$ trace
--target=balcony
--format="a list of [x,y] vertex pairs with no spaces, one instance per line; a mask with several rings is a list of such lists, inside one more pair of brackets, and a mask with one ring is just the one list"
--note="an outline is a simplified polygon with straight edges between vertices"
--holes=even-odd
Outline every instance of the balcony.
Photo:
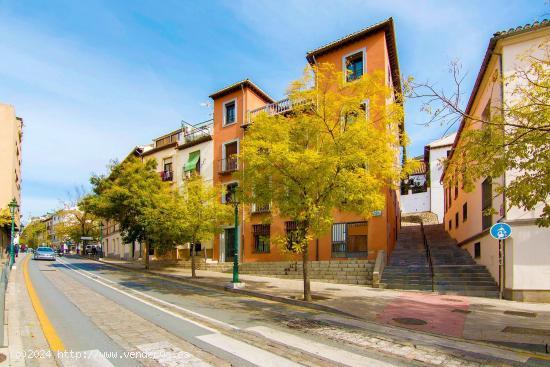
[[173,181],[173,171],[162,171],[160,172],[159,173],[162,181]]
[[308,102],[304,100],[298,102],[294,101],[294,103],[291,99],[287,98],[277,102],[263,106],[259,108],[252,110],[248,111],[248,119],[246,124],[250,124],[256,116],[262,113],[266,113],[270,115],[274,115],[281,114],[288,112],[292,110],[294,106],[302,105]]
[[194,128],[190,130],[184,130],[182,138],[179,145],[184,145],[203,139],[205,139],[212,136],[213,130],[213,125],[214,124],[210,123],[205,125]]
[[220,174],[228,174],[230,173],[238,170],[238,161],[237,157],[232,157],[228,158],[222,159],[218,162],[220,162]]
[[270,204],[264,205],[259,205],[255,203],[254,202],[251,206],[251,213],[254,214],[269,213],[271,210],[271,206]]

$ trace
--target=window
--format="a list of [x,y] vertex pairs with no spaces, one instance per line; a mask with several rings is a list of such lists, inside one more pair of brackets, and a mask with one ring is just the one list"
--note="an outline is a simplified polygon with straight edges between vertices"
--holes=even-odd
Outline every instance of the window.
[[468,208],[467,203],[464,203],[463,206],[462,215],[462,219],[464,223],[467,220],[468,216]]
[[223,126],[227,125],[232,124],[236,122],[236,99],[224,103],[223,108]]
[[455,201],[458,197],[458,192],[459,194],[458,185],[459,184],[456,184],[454,189]]
[[482,184],[482,231],[492,226],[492,214],[486,214],[486,211],[492,207],[492,179],[489,177],[484,180]]
[[480,242],[476,242],[474,245],[474,257],[475,259],[479,259],[481,257],[481,253]]
[[198,151],[190,152],[188,160],[185,164],[184,167],[184,171],[186,175],[190,175],[194,170],[198,174],[200,174],[200,150]]
[[364,67],[365,61],[364,59],[365,53],[363,50],[344,57],[345,73],[346,73],[345,77],[347,82],[353,81],[359,79],[364,73]]
[[270,224],[258,224],[253,226],[254,248],[255,253],[270,253]]
[[457,211],[455,214],[455,228],[459,228],[459,215]]
[[234,142],[227,143],[222,146],[222,155],[221,168],[221,172],[232,172],[237,170],[238,166],[238,160],[237,156],[239,148],[238,145],[238,141],[232,141]]
[[298,236],[298,225],[296,221],[286,221],[285,224],[285,231],[287,239],[287,249],[290,251],[295,252],[294,247],[295,249],[295,242]]
[[451,230],[452,230],[452,220],[449,220],[448,225],[448,229]]
[[172,159],[171,157],[169,158],[165,158],[163,161],[163,170],[161,173],[161,177],[163,181],[172,181],[173,177],[172,168]]
[[197,242],[193,245],[195,246],[191,246],[194,244],[190,244],[190,252],[193,248],[195,253],[196,254],[202,250],[202,246],[200,242]]
[[236,195],[238,184],[237,182],[233,182],[226,185],[226,190],[222,197],[222,203],[229,203],[233,202],[234,195]]
[[366,257],[368,254],[368,222],[339,223],[333,224],[332,229],[332,257]]

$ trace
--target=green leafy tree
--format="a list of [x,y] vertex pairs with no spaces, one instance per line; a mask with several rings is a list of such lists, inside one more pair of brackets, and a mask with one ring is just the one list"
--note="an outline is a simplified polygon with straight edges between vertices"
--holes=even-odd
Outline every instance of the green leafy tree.
[[99,225],[100,221],[98,217],[89,212],[86,206],[89,198],[85,197],[79,205],[77,209],[64,209],[60,210],[55,214],[62,218],[62,221],[55,225],[54,229],[57,237],[65,241],[69,240],[75,243],[80,242],[82,237],[90,237],[97,238],[99,235]]
[[166,208],[172,199],[168,183],[162,182],[156,168],[157,164],[155,160],[142,161],[134,157],[130,157],[121,163],[113,163],[110,168],[110,174],[106,176],[92,176],[91,181],[93,192],[87,199],[87,207],[94,214],[102,218],[113,220],[119,223],[124,242],[131,243],[138,241],[144,244],[145,250],[145,267],[149,270],[149,249],[154,248],[160,252],[165,251],[167,247],[173,246],[173,241],[165,241],[166,238],[158,235],[157,226],[163,226],[154,220],[160,218],[157,214],[157,208]]
[[[385,191],[386,187],[395,188],[401,176],[401,168],[399,157],[400,138],[405,141],[398,127],[403,120],[403,111],[399,96],[394,96],[397,102],[389,103],[395,93],[385,82],[383,74],[378,72],[366,74],[356,81],[345,83],[343,75],[330,64],[322,64],[314,70],[307,69],[303,78],[290,85],[288,95],[293,107],[290,113],[275,115],[262,114],[256,117],[246,133],[242,143],[241,158],[244,162],[243,179],[243,197],[246,202],[263,206],[272,203],[279,215],[297,222],[297,229],[291,237],[290,250],[302,254],[304,290],[304,300],[311,301],[308,265],[308,249],[310,240],[321,236],[329,230],[333,220],[333,209],[358,213],[368,219],[373,211],[383,209],[385,205]],[[287,245],[287,238],[277,239],[283,250]]]
[[216,234],[221,232],[221,227],[223,224],[230,223],[232,219],[233,210],[231,206],[221,203],[220,199],[222,191],[220,187],[207,184],[199,175],[192,175],[189,179],[185,181],[182,190],[176,194],[176,207],[174,211],[173,210],[175,222],[174,228],[179,236],[180,243],[189,243],[191,261],[192,277],[196,278],[195,245],[199,242],[212,240]]
[[30,247],[35,248],[42,244],[46,242],[47,237],[47,231],[46,224],[40,220],[34,220],[25,226],[21,234],[20,238],[20,242]]
[[530,211],[542,204],[543,210],[541,217],[537,219],[537,225],[546,227],[550,226],[550,48],[550,39],[546,40],[519,57],[523,67],[517,67],[511,75],[504,77],[495,74],[493,81],[500,84],[506,88],[503,104],[496,102],[480,116],[476,116],[461,108],[460,94],[462,77],[459,63],[451,64],[451,71],[456,84],[456,92],[446,93],[427,83],[410,83],[412,97],[425,99],[424,110],[431,115],[429,123],[438,122],[451,126],[458,121],[465,121],[465,126],[462,132],[460,142],[456,147],[450,159],[445,162],[446,169],[445,182],[448,186],[462,185],[466,191],[472,191],[478,181],[488,177],[499,178],[508,172],[506,185],[494,180],[496,195],[505,193],[507,205]]

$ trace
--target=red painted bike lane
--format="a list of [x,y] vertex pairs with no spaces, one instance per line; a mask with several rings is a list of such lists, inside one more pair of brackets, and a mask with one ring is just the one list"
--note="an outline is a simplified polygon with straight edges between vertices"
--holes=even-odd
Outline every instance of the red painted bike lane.
[[464,326],[466,317],[468,313],[469,303],[468,299],[464,297],[448,295],[438,295],[422,293],[402,293],[394,300],[385,306],[381,314],[378,314],[377,319],[380,322],[407,328],[443,335],[458,337],[463,337]]

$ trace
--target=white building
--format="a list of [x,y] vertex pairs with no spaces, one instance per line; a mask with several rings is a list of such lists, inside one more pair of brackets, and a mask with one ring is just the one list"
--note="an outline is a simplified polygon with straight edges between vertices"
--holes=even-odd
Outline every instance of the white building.
[[[472,192],[466,192],[458,185],[454,187],[445,187],[445,228],[458,243],[469,251],[476,262],[487,267],[493,276],[501,285],[505,298],[521,301],[550,302],[550,228],[539,228],[534,221],[541,216],[544,205],[542,202],[529,211],[515,207],[511,207],[505,195],[495,190],[496,186],[507,186],[514,180],[518,173],[508,169],[502,177],[488,177],[477,181]],[[492,113],[502,111],[504,105],[509,104],[518,96],[513,92],[519,80],[511,80],[502,84],[500,76],[508,77],[513,75],[518,69],[527,66],[530,59],[526,55],[542,58],[547,56],[540,45],[550,41],[550,21],[543,21],[496,34],[491,39],[466,109],[466,114],[476,117],[476,120],[462,120],[453,146],[460,146],[463,131],[481,128],[481,121],[488,121]],[[512,226],[512,235],[502,244],[490,236],[489,230],[496,222],[503,222]],[[487,209],[494,209],[494,214],[487,214]],[[450,161],[455,157],[451,154]]]
[[436,214],[439,223],[443,223],[444,211],[444,191],[442,183],[440,181],[443,171],[443,160],[446,159],[452,147],[456,134],[456,132],[435,141],[425,146],[424,151],[424,156],[416,158],[419,162],[419,168],[411,174],[406,185],[402,185],[400,206],[403,213],[430,212]]

